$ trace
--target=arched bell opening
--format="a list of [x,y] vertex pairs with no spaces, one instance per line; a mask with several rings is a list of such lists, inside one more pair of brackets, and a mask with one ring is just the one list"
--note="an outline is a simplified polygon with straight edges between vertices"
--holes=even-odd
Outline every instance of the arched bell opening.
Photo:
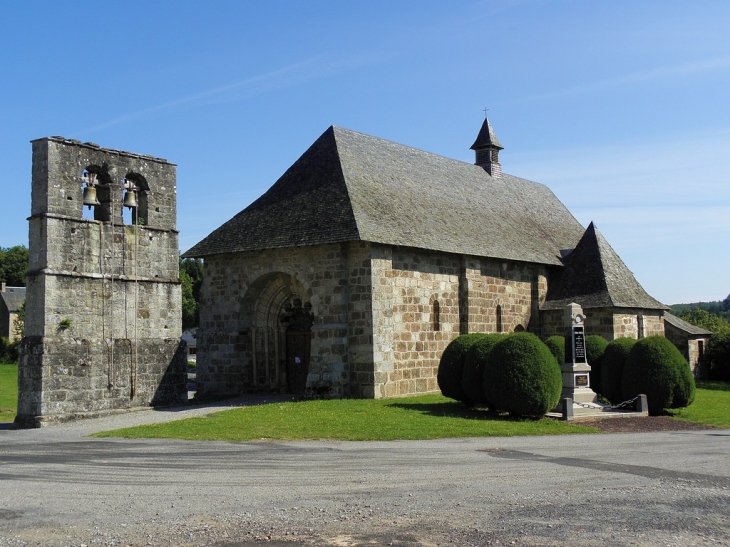
[[107,163],[100,165],[92,164],[83,169],[80,176],[82,189],[82,217],[102,221],[109,221],[112,219],[113,201],[114,197],[113,190],[113,182]]
[[150,188],[147,179],[141,174],[134,172],[128,172],[123,180],[123,184],[124,192],[122,202],[124,210],[124,220],[125,224],[143,226],[149,224],[148,211],[149,213],[148,196]]

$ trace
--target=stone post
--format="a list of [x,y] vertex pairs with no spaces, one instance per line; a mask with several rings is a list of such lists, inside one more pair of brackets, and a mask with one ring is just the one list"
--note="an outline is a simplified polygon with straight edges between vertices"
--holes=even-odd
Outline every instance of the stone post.
[[580,305],[573,303],[566,306],[563,318],[566,329],[565,340],[565,356],[566,362],[561,366],[563,380],[562,399],[569,398],[576,402],[583,403],[593,403],[597,402],[597,396],[590,387],[589,375],[591,368],[587,360],[585,342],[585,316]]

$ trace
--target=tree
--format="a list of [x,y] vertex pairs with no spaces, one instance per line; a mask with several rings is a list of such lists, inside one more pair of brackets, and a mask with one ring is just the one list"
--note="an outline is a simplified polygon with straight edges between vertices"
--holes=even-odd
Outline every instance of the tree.
[[0,281],[5,282],[7,286],[22,287],[26,285],[25,279],[28,271],[28,265],[29,257],[28,250],[23,244],[8,248],[4,248],[0,247]]
[[182,284],[182,326],[184,331],[198,326],[199,318],[200,291],[203,279],[203,264],[202,260],[196,259],[180,259],[180,280]]
[[726,320],[705,310],[697,308],[685,310],[679,314],[679,317],[692,324],[716,333],[726,332],[730,331],[730,323]]

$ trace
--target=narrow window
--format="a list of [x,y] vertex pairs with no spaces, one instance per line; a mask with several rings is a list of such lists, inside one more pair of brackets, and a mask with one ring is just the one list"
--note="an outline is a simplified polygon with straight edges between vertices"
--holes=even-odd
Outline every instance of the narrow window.
[[502,313],[502,309],[501,305],[498,305],[496,309],[496,328],[498,333],[502,333],[503,331]]
[[440,303],[436,300],[433,304],[433,331],[440,331]]

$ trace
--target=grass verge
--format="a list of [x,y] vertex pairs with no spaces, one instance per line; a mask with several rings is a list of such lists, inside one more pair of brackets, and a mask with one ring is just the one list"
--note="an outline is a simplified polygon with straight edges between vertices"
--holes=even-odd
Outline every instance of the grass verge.
[[730,384],[719,382],[698,382],[695,400],[691,406],[670,412],[673,417],[680,420],[704,424],[722,428],[730,428]]
[[5,422],[12,422],[15,418],[17,406],[17,379],[18,371],[17,364],[12,364],[0,363],[0,423]]
[[597,429],[545,418],[538,420],[516,419],[464,407],[459,403],[439,395],[423,396],[382,400],[323,400],[277,403],[233,409],[216,413],[203,417],[100,433],[94,436],[137,438],[170,438],[192,440],[243,441],[260,440],[410,440],[463,437],[548,435],[597,432]]

